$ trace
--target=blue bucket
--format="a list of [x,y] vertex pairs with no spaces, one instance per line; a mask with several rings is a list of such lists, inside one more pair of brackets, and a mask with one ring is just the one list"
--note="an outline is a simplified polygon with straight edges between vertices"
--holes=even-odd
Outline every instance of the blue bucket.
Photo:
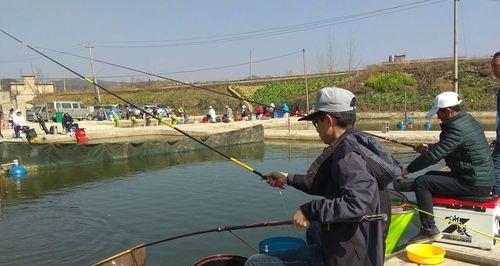
[[293,249],[301,248],[306,246],[306,242],[303,239],[295,237],[275,237],[271,238],[265,239],[259,242],[259,253],[271,253],[282,252]]

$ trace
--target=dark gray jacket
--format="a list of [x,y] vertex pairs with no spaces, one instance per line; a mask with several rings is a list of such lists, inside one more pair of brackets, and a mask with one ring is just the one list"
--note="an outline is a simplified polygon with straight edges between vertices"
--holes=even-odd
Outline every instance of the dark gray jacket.
[[442,131],[440,135],[439,142],[430,146],[426,153],[421,155],[408,165],[407,169],[410,173],[418,171],[436,163],[444,158],[447,165],[451,170],[463,183],[480,187],[492,187],[494,183],[493,165],[490,150],[483,130],[478,122],[469,114],[465,112],[462,112],[448,121],[442,123],[441,126]]
[[[394,178],[401,174],[402,168],[400,164],[390,156],[374,138],[365,133],[354,131],[348,131],[328,147],[324,151],[312,164],[306,175],[289,175],[288,184],[309,194],[323,196],[324,198],[308,202],[300,207],[306,218],[310,221],[317,221],[323,224],[322,229],[322,244],[325,260],[330,265],[383,265],[385,248],[385,239],[388,230],[389,222],[352,223],[342,222],[346,220],[360,219],[363,215],[386,213],[390,218],[390,203],[386,189],[386,183],[379,182],[375,176],[385,175]],[[379,167],[371,166],[375,160]],[[377,172],[383,169],[383,173]],[[370,159],[365,159],[368,155]]]

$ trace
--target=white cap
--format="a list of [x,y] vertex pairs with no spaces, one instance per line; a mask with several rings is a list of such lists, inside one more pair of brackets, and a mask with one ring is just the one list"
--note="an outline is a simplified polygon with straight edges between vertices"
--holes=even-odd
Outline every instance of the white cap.
[[212,106],[209,106],[209,109],[212,109]]
[[457,93],[449,91],[450,92],[444,92],[436,96],[433,102],[432,108],[431,109],[425,117],[428,119],[432,118],[439,110],[439,109],[444,108],[451,107],[457,105],[458,105],[463,101],[459,100],[459,96]]

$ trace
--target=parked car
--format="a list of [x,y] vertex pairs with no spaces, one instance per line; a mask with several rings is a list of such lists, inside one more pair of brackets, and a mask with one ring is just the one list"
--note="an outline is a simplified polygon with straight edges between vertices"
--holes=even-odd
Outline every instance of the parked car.
[[47,117],[55,121],[56,112],[60,112],[67,113],[75,119],[83,119],[92,120],[92,114],[89,109],[84,103],[77,101],[55,101],[46,103],[47,109]]
[[121,117],[121,111],[118,106],[117,104],[103,104],[101,105],[95,105],[91,108],[93,109],[91,113],[92,114],[92,118],[90,119],[89,120],[97,118],[99,109],[102,107],[107,115],[109,112],[113,112],[119,116]]
[[167,115],[167,111],[165,109],[161,108],[156,105],[152,105],[146,104],[148,105],[142,105],[141,108],[146,111],[150,113],[152,113],[153,109],[153,107],[156,107],[157,110],[160,115],[165,116]]
[[36,105],[31,108],[31,109],[27,111],[27,120],[31,122],[36,122],[38,121],[36,115],[35,117],[35,113],[40,113],[40,114],[45,121],[48,121],[47,117],[46,106],[44,105]]

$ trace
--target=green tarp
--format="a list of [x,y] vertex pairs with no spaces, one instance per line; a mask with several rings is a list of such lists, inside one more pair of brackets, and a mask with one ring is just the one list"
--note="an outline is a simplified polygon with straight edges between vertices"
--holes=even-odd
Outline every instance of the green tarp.
[[[0,143],[0,162],[3,164],[10,163],[14,160],[19,160],[20,164],[29,169],[48,168],[60,166],[90,164],[96,163],[109,162],[131,158],[143,158],[152,155],[175,153],[204,149],[208,148],[187,137],[171,137],[158,141],[128,142],[115,142],[95,144],[42,143],[10,142],[5,141]],[[196,137],[211,147],[225,147],[242,144],[261,142],[264,140],[263,125],[256,126],[217,134]]]

